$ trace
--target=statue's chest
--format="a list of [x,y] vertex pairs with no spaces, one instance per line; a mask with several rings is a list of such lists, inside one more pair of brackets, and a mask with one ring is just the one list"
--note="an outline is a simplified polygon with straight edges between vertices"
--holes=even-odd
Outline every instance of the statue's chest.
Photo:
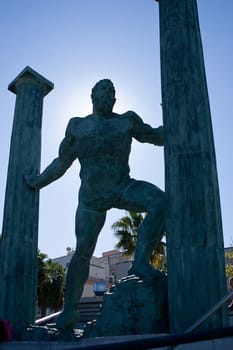
[[88,120],[77,128],[75,138],[76,140],[77,150],[79,154],[86,155],[88,154],[97,155],[101,152],[112,153],[118,152],[122,149],[123,150],[127,145],[131,143],[131,135],[130,124],[128,120],[123,120],[119,119],[102,121]]

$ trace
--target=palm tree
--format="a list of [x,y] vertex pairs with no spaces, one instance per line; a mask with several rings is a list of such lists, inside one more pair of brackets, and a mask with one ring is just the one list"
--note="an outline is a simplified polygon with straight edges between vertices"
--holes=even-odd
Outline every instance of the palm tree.
[[[135,252],[136,245],[138,233],[138,229],[140,225],[144,219],[146,214],[139,213],[128,211],[125,216],[113,223],[112,228],[115,235],[119,238],[119,242],[114,246],[118,249],[123,250],[123,255],[127,257],[133,257]],[[164,271],[166,270],[166,258],[165,243],[161,241],[159,245],[153,250],[150,260],[151,264],[158,269]]]
[[41,284],[42,284],[46,277],[46,261],[48,258],[48,256],[40,251],[39,249],[38,252],[37,256],[38,270],[37,274],[38,282],[38,288],[40,288]]
[[55,262],[54,263],[51,259],[47,259],[47,255],[38,251],[38,287],[37,289],[38,305],[41,310],[41,317],[45,316],[47,308],[51,308],[52,310],[57,311],[62,308],[64,299],[65,279],[65,270],[59,263]]
[[129,257],[133,257],[135,251],[138,231],[138,227],[139,227],[144,218],[144,215],[140,213],[136,213],[131,211],[127,212],[126,211],[126,215],[115,222],[112,226],[115,235],[119,238],[119,242],[116,244],[116,248],[119,249],[123,249],[123,255]]

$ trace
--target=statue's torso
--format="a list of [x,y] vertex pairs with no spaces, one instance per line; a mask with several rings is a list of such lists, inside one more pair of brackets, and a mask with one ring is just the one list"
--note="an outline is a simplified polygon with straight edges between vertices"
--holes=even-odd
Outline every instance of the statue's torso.
[[82,182],[82,187],[84,191],[92,194],[97,193],[104,197],[110,197],[123,189],[125,185],[129,182],[129,168],[128,163],[132,140],[133,120],[127,114],[123,115],[113,114],[112,118],[106,119],[100,118],[93,115],[83,118],[77,118],[72,129],[72,135],[75,141],[75,150],[81,165],[80,177]]

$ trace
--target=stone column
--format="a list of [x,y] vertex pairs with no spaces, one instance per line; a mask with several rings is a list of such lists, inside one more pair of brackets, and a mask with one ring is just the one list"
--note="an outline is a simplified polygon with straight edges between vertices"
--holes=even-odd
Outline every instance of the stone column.
[[8,319],[12,326],[15,339],[20,339],[23,328],[34,322],[35,316],[36,291],[37,285],[37,265],[38,229],[39,191],[30,189],[24,181],[23,175],[40,171],[41,137],[42,110],[43,104],[43,97],[53,89],[53,84],[40,75],[29,67],[26,67],[9,86],[9,90],[17,95],[15,109],[9,160],[2,233],[1,252],[1,261],[0,278],[1,282],[0,291],[0,319]]
[[[221,215],[214,143],[203,55],[196,0],[159,0],[160,23],[161,69],[163,115],[165,131],[165,188],[167,199],[167,244],[170,324],[172,332],[183,331],[198,319],[204,313],[227,293],[225,285],[224,252]],[[227,325],[227,315],[224,307],[205,322],[202,328],[208,327],[221,327]]]

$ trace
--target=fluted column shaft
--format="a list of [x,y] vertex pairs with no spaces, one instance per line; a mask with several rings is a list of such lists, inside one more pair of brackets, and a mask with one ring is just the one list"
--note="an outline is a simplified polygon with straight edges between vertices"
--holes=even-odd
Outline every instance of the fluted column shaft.
[[[165,143],[165,188],[167,199],[167,223],[166,227],[167,235],[169,305],[171,332],[183,331],[187,328],[212,306],[222,298],[226,292],[225,281],[223,240],[219,193],[213,135],[203,55],[196,0],[159,0],[160,18],[161,74],[163,115],[166,138]],[[220,327],[226,325],[227,321],[226,309],[222,309],[211,317],[202,327]]]
[[26,67],[14,81],[9,86],[9,90],[17,94],[10,150],[4,211],[1,250],[1,265],[0,276],[1,280],[0,297],[0,319],[8,319],[13,326],[14,336],[16,339],[20,339],[23,328],[34,322],[35,313],[37,278],[38,223],[39,201],[39,191],[33,190],[27,186],[22,175],[40,171],[41,139],[41,129],[42,117],[43,97],[53,88],[53,84],[48,81],[30,68]]

